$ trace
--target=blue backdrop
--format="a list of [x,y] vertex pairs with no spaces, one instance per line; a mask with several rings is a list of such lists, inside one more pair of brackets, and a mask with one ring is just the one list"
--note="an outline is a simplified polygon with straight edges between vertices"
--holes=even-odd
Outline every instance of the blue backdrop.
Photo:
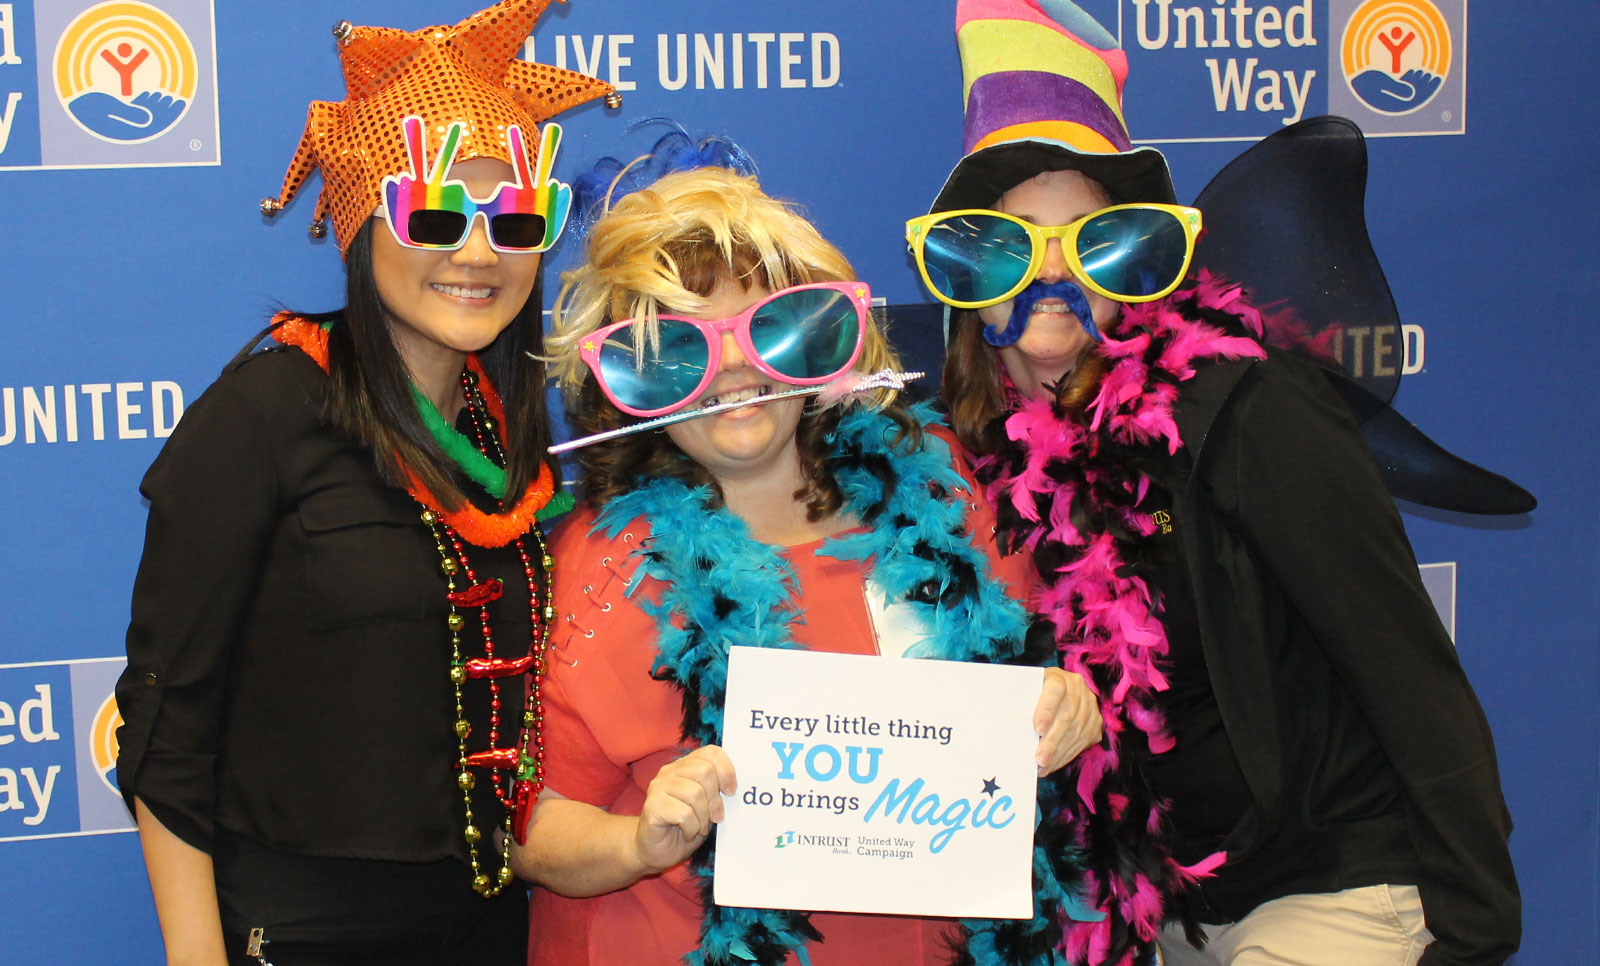
[[[309,198],[269,224],[255,205],[277,191],[311,100],[343,96],[330,26],[339,18],[411,28],[463,18],[476,0],[280,0],[276,2],[13,0],[0,8],[0,478],[10,579],[0,606],[0,942],[3,963],[160,963],[159,938],[137,845],[114,789],[111,703],[145,515],[136,484],[180,414],[277,305],[323,310],[340,302],[341,268],[333,241],[308,241]],[[1372,72],[1399,73],[1370,38],[1390,25],[1359,0],[1089,0],[1084,5],[1122,37],[1133,67],[1126,107],[1133,133],[1166,149],[1185,200],[1248,142],[1295,118],[1333,111],[1353,117],[1372,135],[1368,218],[1404,320],[1414,329],[1397,407],[1445,446],[1526,484],[1542,505],[1526,518],[1478,519],[1405,506],[1407,527],[1496,733],[1525,905],[1523,965],[1596,961],[1597,785],[1600,743],[1596,576],[1594,329],[1578,301],[1600,281],[1594,231],[1600,104],[1593,96],[1600,11],[1587,0],[1472,5],[1463,0],[1392,0],[1415,35],[1399,66],[1430,72],[1413,94],[1383,93]],[[901,239],[903,219],[924,210],[960,151],[960,83],[949,2],[822,0],[803,5],[703,0],[579,0],[549,12],[535,34],[536,58],[613,79],[627,94],[620,112],[591,105],[563,119],[569,133],[556,174],[566,177],[600,154],[638,154],[654,134],[625,135],[628,120],[659,114],[737,138],[758,159],[769,192],[800,201],[879,293],[895,303],[922,299]],[[106,25],[112,9],[142,24],[148,57]],[[572,262],[571,245],[550,259],[555,269]]]

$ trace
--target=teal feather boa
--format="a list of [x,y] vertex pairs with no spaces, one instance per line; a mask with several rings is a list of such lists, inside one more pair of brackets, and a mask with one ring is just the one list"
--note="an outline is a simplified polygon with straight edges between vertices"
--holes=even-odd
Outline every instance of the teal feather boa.
[[[989,575],[987,559],[965,532],[965,508],[952,494],[965,486],[945,442],[925,434],[921,448],[893,441],[897,426],[881,414],[858,408],[845,415],[828,441],[834,449],[827,463],[842,491],[846,510],[869,529],[826,540],[818,554],[868,562],[870,577],[894,600],[910,602],[926,635],[906,652],[908,657],[981,662],[1043,663],[1024,654],[1028,615]],[[649,522],[651,535],[642,552],[644,572],[666,586],[660,600],[641,604],[657,624],[657,655],[652,674],[677,685],[684,694],[684,737],[703,745],[720,743],[729,646],[795,647],[789,627],[799,614],[794,574],[776,548],[754,541],[743,521],[724,508],[713,508],[713,493],[672,479],[654,479],[609,502],[593,526],[614,537],[635,518]],[[1055,949],[1065,917],[1088,918],[1058,873],[1066,860],[1036,843],[1048,838],[1062,851],[1070,848],[1055,836],[1035,835],[1035,916],[1032,922],[963,921],[966,944],[956,961],[991,966],[1042,966],[1060,961]],[[735,966],[782,963],[791,950],[805,962],[805,945],[820,938],[805,913],[715,906],[710,899],[711,840],[691,860],[703,892],[702,947],[686,957],[691,966]],[[1040,781],[1040,822],[1059,814],[1060,789],[1053,780]],[[926,423],[934,417],[930,408],[917,407],[912,414]]]

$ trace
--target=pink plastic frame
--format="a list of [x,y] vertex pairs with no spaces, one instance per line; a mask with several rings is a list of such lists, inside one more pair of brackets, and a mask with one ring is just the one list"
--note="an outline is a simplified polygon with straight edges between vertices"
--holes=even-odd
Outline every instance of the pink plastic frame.
[[[640,409],[629,406],[614,395],[603,374],[600,359],[600,349],[611,335],[634,324],[633,318],[604,326],[581,341],[578,352],[608,399],[621,411],[640,417],[653,417],[675,412],[705,392],[719,372],[722,352],[722,333],[731,332],[745,359],[763,374],[785,384],[805,386],[825,384],[851,369],[859,358],[863,347],[867,318],[871,303],[871,293],[868,284],[858,281],[810,283],[791,286],[770,294],[735,316],[713,320],[705,320],[676,315],[660,315],[657,320],[673,320],[693,325],[705,338],[709,349],[705,375],[694,389],[672,405],[654,409]],[[847,361],[834,372],[815,378],[796,378],[779,373],[761,358],[751,342],[750,326],[756,313],[766,306],[794,292],[819,289],[837,291],[847,296],[855,310],[858,326],[856,347]]]

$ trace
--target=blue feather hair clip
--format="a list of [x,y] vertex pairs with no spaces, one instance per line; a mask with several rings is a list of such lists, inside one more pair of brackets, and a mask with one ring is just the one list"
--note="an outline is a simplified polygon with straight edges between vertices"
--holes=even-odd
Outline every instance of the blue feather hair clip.
[[585,236],[595,222],[619,199],[649,186],[668,174],[709,167],[721,167],[752,177],[758,172],[755,162],[739,144],[724,136],[708,135],[696,140],[680,123],[664,117],[648,117],[631,122],[629,131],[660,124],[670,128],[647,153],[626,163],[614,157],[603,157],[572,181],[573,200],[568,231]]

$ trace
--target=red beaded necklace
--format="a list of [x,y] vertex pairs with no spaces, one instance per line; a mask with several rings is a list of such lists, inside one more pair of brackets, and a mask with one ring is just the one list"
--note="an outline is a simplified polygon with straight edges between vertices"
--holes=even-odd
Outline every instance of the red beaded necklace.
[[[447,621],[451,635],[452,655],[450,677],[454,691],[458,748],[457,783],[463,795],[466,818],[465,834],[475,891],[488,898],[499,894],[513,879],[509,856],[511,842],[524,840],[527,817],[544,783],[541,690],[550,622],[555,616],[548,597],[548,576],[554,565],[537,524],[530,524],[526,536],[532,538],[538,550],[537,561],[529,552],[521,535],[513,540],[528,588],[530,613],[530,640],[527,652],[519,658],[497,658],[488,605],[502,596],[505,586],[499,578],[480,579],[466,553],[467,544],[449,521],[425,506],[421,518],[433,533],[451,609]],[[476,821],[470,795],[478,780],[473,768],[489,768],[493,791],[503,807],[500,869],[492,879],[481,865],[478,848],[483,835]],[[475,372],[468,368],[462,372],[462,383],[476,444],[484,455],[503,465],[505,459],[502,444],[492,427]],[[463,686],[467,680],[487,680],[490,693],[489,748],[469,753],[467,742],[473,729],[465,716]],[[501,747],[501,678],[526,674],[528,684],[517,741]],[[462,638],[469,620],[460,610],[477,609],[484,657],[466,658]]]
[[[547,465],[516,505],[500,514],[485,514],[468,503],[448,514],[408,470],[410,494],[422,508],[421,519],[433,536],[450,608],[446,623],[451,636],[450,682],[453,690],[457,744],[456,783],[463,796],[466,823],[463,832],[468,849],[474,891],[487,898],[500,894],[513,879],[509,856],[511,841],[524,842],[527,818],[544,784],[541,686],[545,669],[549,623],[555,618],[549,595],[549,575],[555,566],[534,515],[549,502],[554,485]],[[526,654],[516,658],[497,657],[488,606],[504,594],[504,582],[498,578],[481,579],[466,553],[467,545],[498,547],[515,545],[529,592],[530,641]],[[507,463],[502,440],[503,415],[492,385],[479,379],[481,368],[470,356],[460,378],[478,452],[502,467]],[[471,801],[479,767],[489,769],[494,795],[503,807],[500,869],[491,877],[480,860],[479,845],[483,838]],[[322,326],[281,312],[273,334],[278,341],[301,348],[324,369],[328,369],[328,333]],[[488,748],[468,751],[472,727],[466,716],[463,688],[468,680],[487,680],[490,696]],[[516,741],[501,747],[501,679],[526,674],[527,689]],[[463,640],[471,609],[476,609],[484,656],[467,658]],[[530,554],[524,541],[531,538],[539,556]]]

